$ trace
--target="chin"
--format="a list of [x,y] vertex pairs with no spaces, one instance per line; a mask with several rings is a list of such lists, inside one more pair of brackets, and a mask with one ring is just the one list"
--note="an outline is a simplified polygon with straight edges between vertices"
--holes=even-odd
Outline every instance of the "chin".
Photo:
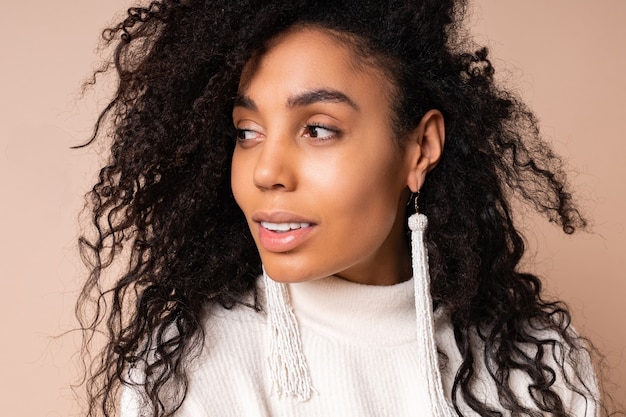
[[318,276],[314,274],[307,273],[291,266],[281,266],[270,264],[264,264],[266,274],[273,280],[280,283],[294,283],[310,281],[322,278],[326,276]]

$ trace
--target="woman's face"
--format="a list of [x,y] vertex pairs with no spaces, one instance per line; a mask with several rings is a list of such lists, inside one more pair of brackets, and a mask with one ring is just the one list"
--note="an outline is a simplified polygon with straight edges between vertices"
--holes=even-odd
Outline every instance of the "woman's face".
[[404,235],[405,210],[408,196],[407,179],[411,163],[394,138],[390,118],[390,85],[380,70],[359,60],[348,46],[319,29],[307,28],[281,35],[254,67],[248,66],[232,113],[238,139],[232,162],[232,189],[236,200],[244,213],[268,275],[279,282],[298,282],[336,275],[347,280],[368,284],[391,284],[410,278],[410,263]]

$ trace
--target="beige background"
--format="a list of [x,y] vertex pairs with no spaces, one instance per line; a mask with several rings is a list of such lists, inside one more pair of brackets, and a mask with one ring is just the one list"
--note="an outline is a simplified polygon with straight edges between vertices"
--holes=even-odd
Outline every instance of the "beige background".
[[[65,0],[57,1],[4,2],[0,16],[0,224],[0,323],[3,334],[0,344],[0,414],[10,416],[67,416],[76,410],[69,384],[77,374],[73,358],[77,339],[71,335],[56,339],[52,337],[75,326],[72,307],[83,272],[75,247],[79,209],[83,203],[82,196],[94,178],[98,158],[94,150],[69,151],[69,146],[82,142],[88,135],[96,113],[106,100],[106,88],[78,100],[80,82],[95,68],[98,33],[117,11],[124,9],[130,2],[122,0]],[[611,392],[621,400],[626,399],[626,343],[624,295],[626,291],[626,237],[624,214],[626,210],[626,140],[623,123],[626,119],[626,1],[538,0],[513,1],[483,0],[476,3],[471,20],[477,39],[490,45],[497,65],[508,81],[537,111],[545,134],[568,160],[575,175],[571,178],[593,223],[593,233],[563,237],[556,228],[533,216],[526,217],[528,241],[535,256],[529,261],[546,280],[547,291],[569,302],[574,311],[577,328],[590,337],[606,355],[615,384]]]

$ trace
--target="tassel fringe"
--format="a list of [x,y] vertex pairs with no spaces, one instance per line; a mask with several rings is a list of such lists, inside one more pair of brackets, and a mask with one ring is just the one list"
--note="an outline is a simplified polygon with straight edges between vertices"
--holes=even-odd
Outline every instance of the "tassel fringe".
[[291,305],[286,285],[272,280],[263,269],[263,273],[265,284],[267,304],[267,311],[270,329],[268,361],[273,388],[280,398],[284,395],[294,397],[301,401],[306,401],[312,396],[313,390],[310,374],[302,349],[302,344],[297,321]]
[[417,213],[409,216],[408,223],[411,233],[413,276],[415,288],[415,302],[417,317],[418,356],[420,360],[419,367],[420,379],[425,382],[420,388],[426,391],[426,398],[430,398],[429,410],[424,410],[421,414],[422,416],[443,417],[454,417],[456,414],[445,398],[438,361],[436,344],[434,336],[434,330],[432,304],[432,300],[430,292],[430,278],[428,266],[428,256],[424,244],[424,233],[427,227],[427,219],[425,215]]

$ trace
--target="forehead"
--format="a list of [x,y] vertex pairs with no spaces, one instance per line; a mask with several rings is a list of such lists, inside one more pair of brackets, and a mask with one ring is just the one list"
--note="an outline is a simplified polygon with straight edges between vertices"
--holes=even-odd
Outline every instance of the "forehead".
[[293,88],[314,88],[322,86],[337,89],[367,88],[368,90],[375,89],[381,98],[380,94],[388,98],[392,89],[392,83],[386,75],[384,69],[377,65],[373,57],[365,55],[351,35],[316,27],[291,28],[272,39],[263,53],[252,58],[245,66],[240,80],[239,93],[246,93],[258,86],[258,82],[279,81],[280,86],[287,87],[291,84],[299,84]]

